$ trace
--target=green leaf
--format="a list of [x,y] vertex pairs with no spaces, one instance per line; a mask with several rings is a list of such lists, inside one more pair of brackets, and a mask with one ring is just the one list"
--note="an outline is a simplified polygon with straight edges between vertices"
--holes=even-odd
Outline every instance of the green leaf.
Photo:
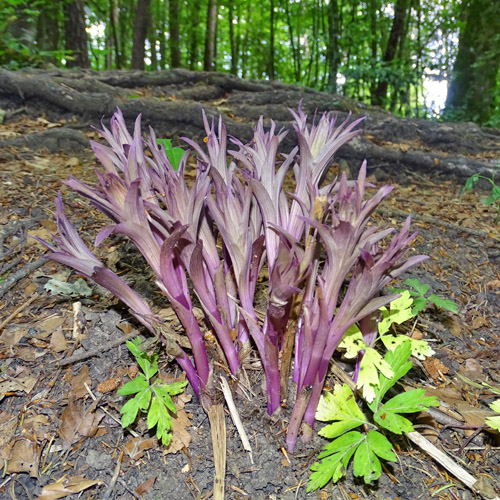
[[500,398],[489,405],[490,408],[494,411],[500,413]]
[[413,426],[409,420],[398,414],[403,413],[414,413],[427,410],[431,406],[440,406],[436,397],[425,397],[425,389],[414,389],[409,391],[398,394],[385,403],[374,415],[374,421],[379,425],[397,434],[401,434],[404,432],[409,432],[413,430]]
[[381,337],[381,341],[388,350],[393,351],[395,350],[395,348],[406,341],[410,341],[411,350],[411,354],[419,359],[423,360],[427,357],[432,356],[435,352],[431,347],[427,341],[421,340],[413,339],[405,335],[386,335]]
[[355,325],[353,325],[347,330],[338,346],[338,347],[346,350],[344,357],[351,359],[356,357],[359,351],[366,349],[368,347],[359,328]]
[[389,389],[412,368],[412,362],[408,359],[411,354],[411,345],[409,341],[401,343],[394,351],[388,351],[385,356],[385,360],[391,367],[394,373],[392,377],[387,377],[382,374],[379,381],[379,387],[375,399],[368,405],[373,412],[376,412],[382,400]]
[[492,417],[488,417],[485,419],[485,423],[491,428],[500,431],[500,416],[494,416]]
[[157,423],[160,417],[160,413],[163,409],[162,405],[157,397],[153,397],[149,409],[147,417],[147,425],[148,429],[152,429]]
[[[500,415],[496,416],[488,417],[485,419],[485,423],[491,428],[500,431]],[[500,413],[500,398],[489,405],[490,408],[494,411],[498,413]]]
[[135,358],[141,357],[143,354],[143,350],[142,352],[141,347],[142,341],[140,337],[136,337],[136,338],[126,342],[127,347],[131,353],[132,353]]
[[383,307],[380,308],[383,314],[383,319],[378,324],[378,330],[381,336],[382,335],[388,332],[393,323],[401,324],[414,316],[411,309],[414,300],[410,296],[410,292],[406,290],[402,292],[401,296],[390,303],[389,308]]
[[178,169],[181,159],[185,151],[181,148],[172,146],[172,139],[157,139],[157,143],[163,145],[166,155],[170,162],[174,170]]
[[426,306],[428,301],[426,297],[420,296],[419,296],[414,298],[412,312],[413,316],[417,316],[421,311],[425,309]]
[[137,393],[141,391],[149,388],[149,384],[144,375],[139,373],[136,378],[128,382],[118,389],[117,394],[122,395],[128,395]]
[[419,280],[415,278],[410,278],[406,280],[403,282],[412,288],[416,291],[422,296],[423,296],[427,293],[429,289],[429,285],[420,283],[420,280]]
[[153,386],[152,388],[155,394],[170,411],[175,414],[177,410],[174,404],[168,391],[167,386]]
[[365,440],[359,444],[356,450],[353,461],[353,474],[357,477],[363,477],[365,483],[367,484],[379,478],[381,474],[381,464],[378,456],[395,462],[396,457],[392,450],[392,445],[383,435],[376,431],[372,430],[367,435]]
[[428,298],[429,301],[438,307],[447,311],[453,312],[453,313],[457,314],[458,312],[458,307],[453,301],[446,299],[444,299],[434,294],[431,294]]
[[122,427],[125,428],[132,424],[135,420],[137,416],[138,410],[139,412],[139,407],[138,403],[135,398],[131,399],[121,408],[120,413],[122,414],[121,421]]
[[319,462],[314,463],[311,467],[313,474],[311,474],[307,488],[307,492],[313,491],[323,487],[331,480],[335,483],[344,475],[350,460],[359,445],[366,439],[366,435],[360,433],[356,431],[352,431],[343,435],[325,446],[324,450],[318,455],[318,458],[325,458]]
[[151,390],[148,386],[148,388],[137,394],[134,398],[137,402],[140,409],[145,411],[148,409],[151,399]]
[[333,393],[327,393],[323,396],[321,396],[316,413],[315,418],[321,421],[336,421],[336,422],[325,426],[319,432],[320,435],[332,439],[367,422],[366,418],[357,405],[356,400],[352,391],[346,384],[340,385],[335,385]]
[[361,361],[358,374],[357,383],[357,387],[362,390],[363,396],[368,403],[374,400],[379,384],[379,370],[387,378],[393,377],[393,371],[391,367],[374,348],[367,348]]

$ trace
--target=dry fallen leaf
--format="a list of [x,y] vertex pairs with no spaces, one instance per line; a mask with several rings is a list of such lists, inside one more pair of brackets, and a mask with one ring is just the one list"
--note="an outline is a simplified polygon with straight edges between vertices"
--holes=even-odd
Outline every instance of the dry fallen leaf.
[[88,365],[84,365],[78,374],[70,380],[71,394],[75,399],[79,399],[84,397],[88,395],[85,385],[85,382],[91,388],[91,379],[89,373]]
[[104,413],[98,411],[96,412],[92,411],[92,407],[86,410],[83,402],[77,402],[72,398],[67,406],[64,410],[61,416],[61,421],[59,429],[59,435],[63,442],[63,450],[69,449],[72,445],[83,437],[91,437],[95,435],[97,431],[99,422],[104,418]]
[[38,477],[39,455],[39,448],[36,442],[34,442],[24,437],[17,437],[11,450],[10,456],[7,462],[5,470],[7,473],[28,472],[31,477]]
[[50,351],[54,353],[63,352],[67,350],[67,342],[63,333],[62,329],[56,329],[51,336],[49,347]]
[[30,375],[25,377],[9,378],[10,379],[0,381],[0,393],[8,393],[12,392],[23,391],[29,394],[35,385],[37,381],[35,377]]
[[3,332],[0,336],[0,345],[13,346],[17,344],[22,337],[26,334],[28,329],[24,327],[13,326],[13,327],[7,329],[3,331]]
[[123,452],[133,460],[137,460],[141,458],[144,454],[144,450],[150,449],[157,446],[157,439],[153,437],[154,438],[130,437],[127,441],[123,448]]
[[187,413],[184,409],[178,410],[176,415],[172,415],[172,437],[170,445],[164,450],[164,454],[173,454],[183,449],[188,447],[191,441],[192,437],[187,428],[191,426],[190,418],[191,420],[193,414]]
[[436,358],[428,358],[423,361],[423,365],[430,376],[435,380],[440,378],[442,374],[446,374],[449,370],[446,366],[442,364],[440,360]]
[[100,485],[104,483],[99,480],[86,480],[81,476],[76,476],[65,479],[64,481],[49,484],[44,486],[41,494],[37,500],[53,500],[67,496],[76,493],[78,493],[95,485]]
[[8,447],[8,444],[14,436],[17,428],[18,421],[17,416],[10,415],[9,413],[0,410],[0,460],[6,460],[10,455],[10,449],[12,448],[13,442]]
[[147,480],[138,486],[135,490],[136,493],[140,496],[144,495],[147,491],[153,487],[156,480],[156,477],[151,477],[151,478]]

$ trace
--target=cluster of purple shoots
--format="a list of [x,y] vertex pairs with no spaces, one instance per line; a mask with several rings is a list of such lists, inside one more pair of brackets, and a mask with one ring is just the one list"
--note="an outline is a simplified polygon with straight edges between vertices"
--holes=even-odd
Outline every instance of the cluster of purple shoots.
[[[190,343],[190,353],[178,346],[176,359],[204,406],[212,404],[214,359],[208,355],[204,332],[210,331],[216,339],[218,356],[236,378],[251,346],[258,352],[265,376],[268,414],[273,414],[287,397],[289,375],[294,382],[295,400],[287,432],[287,447],[292,452],[302,425],[303,438],[310,436],[316,409],[334,351],[347,330],[356,323],[370,345],[376,335],[374,318],[379,308],[398,296],[380,294],[384,286],[410,267],[424,260],[425,256],[404,257],[416,234],[410,234],[410,217],[398,232],[368,224],[372,213],[393,188],[387,185],[367,197],[366,162],[361,166],[357,180],[349,181],[344,174],[325,186],[321,184],[337,150],[361,132],[355,129],[361,119],[336,125],[335,119],[326,113],[309,125],[304,110],[291,111],[298,145],[286,155],[278,152],[287,131],[277,131],[273,121],[267,130],[261,118],[248,145],[228,135],[220,118],[217,127],[203,115],[206,134],[203,146],[184,137],[189,147],[175,169],[152,130],[144,141],[138,116],[132,136],[128,131],[123,115],[119,110],[112,117],[110,127],[99,132],[109,145],[92,142],[92,147],[103,168],[97,172],[97,184],[88,185],[72,177],[65,183],[112,220],[95,238],[96,247],[112,234],[129,237],[154,272],[156,283],[176,313]],[[58,234],[47,245],[50,259],[69,266],[105,288],[122,301],[147,329],[161,333],[161,319],[153,313],[147,301],[92,253],[66,217],[60,194],[56,201]],[[268,276],[265,305],[256,310],[255,298],[258,281],[266,272]],[[187,184],[185,173],[191,153],[196,153],[196,179]],[[285,192],[284,181],[288,171],[293,170],[294,192]],[[201,321],[196,307],[201,307],[205,316]]]

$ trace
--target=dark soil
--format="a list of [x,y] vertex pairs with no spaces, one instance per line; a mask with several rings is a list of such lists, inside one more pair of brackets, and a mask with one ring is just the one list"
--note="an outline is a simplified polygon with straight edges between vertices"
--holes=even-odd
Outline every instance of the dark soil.
[[[211,498],[214,475],[212,445],[208,418],[194,396],[183,404],[192,426],[187,428],[191,441],[174,454],[151,441],[143,420],[133,429],[143,438],[144,450],[129,453],[131,436],[116,421],[125,398],[99,384],[115,380],[116,386],[128,380],[127,373],[134,361],[124,344],[105,350],[103,346],[134,331],[146,335],[119,304],[95,286],[91,298],[75,298],[53,295],[44,290],[45,283],[55,276],[73,283],[78,277],[57,264],[46,262],[28,268],[44,251],[27,234],[44,236],[54,229],[53,197],[61,189],[71,218],[89,243],[106,221],[66,189],[61,181],[71,175],[92,181],[95,162],[90,148],[76,150],[69,141],[50,153],[21,147],[19,142],[6,145],[0,152],[0,345],[0,457],[6,468],[0,484],[0,499],[62,498],[51,492],[41,496],[43,487],[71,477],[77,486],[66,498],[125,499],[133,498],[182,500]],[[457,316],[429,306],[415,326],[437,352],[429,362],[416,362],[407,383],[428,389],[440,398],[441,408],[416,422],[420,431],[482,482],[482,494],[475,494],[404,438],[394,439],[399,462],[386,465],[380,479],[369,487],[348,473],[346,479],[319,492],[305,494],[311,466],[325,441],[315,433],[312,443],[298,443],[294,455],[285,455],[285,432],[291,409],[285,407],[275,416],[267,416],[262,374],[257,361],[247,368],[248,379],[240,391],[234,390],[236,405],[254,451],[252,464],[227,411],[227,446],[226,499],[376,498],[409,500],[433,498],[452,499],[492,498],[499,493],[500,465],[497,434],[482,430],[468,443],[472,431],[460,427],[483,425],[489,403],[497,399],[500,389],[500,228],[495,222],[495,210],[479,203],[485,193],[469,192],[459,201],[462,180],[436,180],[445,176],[418,173],[400,157],[400,168],[374,169],[373,183],[395,183],[393,195],[375,215],[376,222],[399,226],[410,212],[420,233],[414,251],[432,257],[403,278],[416,277],[439,296],[452,299],[460,306]],[[40,133],[68,124],[68,116],[56,119],[58,108],[45,112],[28,104],[23,112],[13,115],[0,130],[5,139]],[[127,275],[139,292],[148,289],[148,272],[136,254],[116,240],[116,268]],[[68,446],[64,436],[65,409],[72,407],[96,416],[94,431],[80,434]],[[73,304],[78,300],[84,305],[80,318],[82,338],[73,338]],[[57,360],[96,349],[98,354],[59,368]],[[159,359],[162,372],[175,376],[181,375],[173,362],[163,353]],[[95,140],[95,133],[85,126],[79,133]],[[83,385],[82,378],[98,401],[94,402]],[[99,481],[84,490],[82,481]],[[398,145],[397,134],[387,139]],[[160,297],[150,297],[162,308]],[[360,165],[348,163],[353,172]],[[482,151],[474,151],[479,161]],[[71,124],[78,125],[78,115]],[[406,145],[410,138],[400,138]]]

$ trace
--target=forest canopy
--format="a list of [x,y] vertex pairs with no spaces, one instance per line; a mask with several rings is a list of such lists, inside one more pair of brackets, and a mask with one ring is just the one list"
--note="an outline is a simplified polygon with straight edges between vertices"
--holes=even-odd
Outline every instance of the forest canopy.
[[500,94],[498,85],[500,58],[500,3],[487,0],[399,0],[390,3],[379,0],[264,0],[257,2],[246,0],[6,0],[0,9],[0,30],[5,34],[0,41],[0,66],[10,70],[28,67],[77,67],[101,70],[116,69],[163,70],[181,67],[196,70],[227,72],[245,78],[277,80],[339,94],[407,116],[472,121],[491,126],[500,125]]

